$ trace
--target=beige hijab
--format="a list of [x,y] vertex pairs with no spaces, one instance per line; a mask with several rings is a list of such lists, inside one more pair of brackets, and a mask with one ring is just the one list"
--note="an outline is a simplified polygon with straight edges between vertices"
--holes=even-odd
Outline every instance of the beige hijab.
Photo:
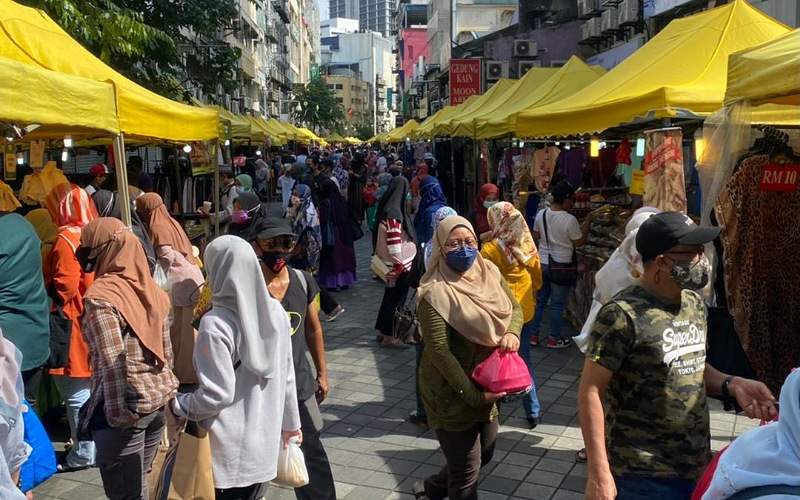
[[86,293],[86,299],[96,299],[105,301],[113,305],[123,317],[144,347],[153,353],[165,365],[166,357],[164,350],[163,325],[169,311],[170,304],[168,295],[162,291],[152,278],[142,246],[133,232],[118,219],[102,217],[94,220],[82,229],[81,245],[93,248],[89,257],[97,257],[95,280]]
[[473,343],[486,346],[497,346],[510,325],[513,309],[511,300],[501,285],[501,273],[495,265],[484,259],[479,253],[473,266],[464,274],[457,273],[446,264],[444,246],[451,232],[458,227],[465,227],[471,231],[476,240],[475,232],[468,220],[459,216],[452,216],[445,219],[439,224],[434,238],[431,257],[427,271],[423,277],[418,292],[418,300],[426,299],[452,328]]

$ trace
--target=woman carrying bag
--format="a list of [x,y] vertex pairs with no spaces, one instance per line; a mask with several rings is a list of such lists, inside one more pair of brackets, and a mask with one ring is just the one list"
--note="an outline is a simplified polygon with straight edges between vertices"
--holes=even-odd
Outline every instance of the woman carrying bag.
[[519,337],[522,326],[522,311],[513,294],[495,265],[481,257],[478,251],[478,238],[469,222],[462,217],[454,216],[442,220],[437,229],[430,263],[419,287],[417,315],[425,347],[420,368],[420,384],[429,426],[435,431],[446,460],[442,470],[414,487],[416,497],[434,500],[477,500],[480,468],[491,461],[498,431],[498,412],[496,404],[506,394],[485,392],[471,380],[470,375],[475,367],[488,358],[497,349],[514,352],[519,349]]
[[91,397],[82,410],[82,428],[90,431],[97,450],[97,460],[106,496],[113,500],[148,498],[148,476],[165,424],[164,407],[174,395],[179,382],[170,369],[173,360],[168,325],[169,299],[151,277],[143,250],[134,234],[118,220],[113,218],[98,218],[83,228],[77,258],[84,272],[95,271],[95,281],[86,293],[82,322],[83,332],[89,346],[92,369]]
[[392,336],[394,315],[397,308],[405,302],[411,283],[410,274],[417,252],[415,231],[413,223],[407,208],[407,202],[409,198],[409,183],[403,176],[397,176],[392,178],[388,189],[380,201],[377,212],[378,229],[372,234],[375,245],[375,254],[389,270],[385,278],[386,286],[374,329],[378,331],[378,341],[382,346],[399,347],[404,345],[402,341]]
[[258,259],[250,244],[238,237],[226,235],[214,240],[205,250],[204,259],[212,292],[212,309],[202,317],[194,352],[194,363],[197,369],[198,387],[194,392],[179,394],[172,404],[172,410],[177,417],[198,421],[209,433],[212,467],[217,500],[253,500],[261,498],[262,484],[276,478],[278,453],[293,438],[302,437],[291,347],[290,324],[286,313],[278,301],[270,297]]

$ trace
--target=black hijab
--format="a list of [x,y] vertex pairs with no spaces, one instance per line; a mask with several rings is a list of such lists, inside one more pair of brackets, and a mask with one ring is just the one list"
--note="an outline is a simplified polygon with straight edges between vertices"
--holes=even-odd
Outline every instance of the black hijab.
[[[393,219],[401,221],[404,229],[412,241],[416,241],[416,236],[412,219],[407,209],[407,201],[410,190],[409,181],[402,176],[396,176],[392,178],[386,191],[381,198],[378,205],[376,215],[377,215],[376,222],[379,224],[388,219]],[[373,241],[377,242],[377,231],[373,231]]]
[[[137,213],[133,202],[131,202],[131,230],[140,242],[144,251],[151,274],[154,272],[157,261],[156,255],[153,244],[143,223]],[[104,189],[100,189],[93,194],[92,197],[100,217],[113,217],[122,220],[121,211],[118,193]]]

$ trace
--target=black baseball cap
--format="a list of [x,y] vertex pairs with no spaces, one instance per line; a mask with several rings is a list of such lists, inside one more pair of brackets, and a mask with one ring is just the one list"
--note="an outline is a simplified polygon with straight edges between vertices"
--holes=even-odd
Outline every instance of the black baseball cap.
[[272,217],[259,220],[254,232],[257,240],[267,240],[281,236],[286,236],[297,237],[287,219]]
[[700,227],[690,218],[681,212],[661,212],[650,217],[640,226],[636,238],[636,247],[644,262],[652,260],[677,245],[687,245],[692,246],[705,244],[716,239],[720,233],[720,228],[714,227]]

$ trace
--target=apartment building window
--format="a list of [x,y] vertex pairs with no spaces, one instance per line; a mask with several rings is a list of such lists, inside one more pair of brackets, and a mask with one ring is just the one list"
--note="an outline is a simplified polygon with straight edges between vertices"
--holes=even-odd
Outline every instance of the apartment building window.
[[343,90],[343,84],[336,84],[336,90]]
[[342,102],[343,104],[343,98],[341,97],[336,97],[336,101],[341,104]]

